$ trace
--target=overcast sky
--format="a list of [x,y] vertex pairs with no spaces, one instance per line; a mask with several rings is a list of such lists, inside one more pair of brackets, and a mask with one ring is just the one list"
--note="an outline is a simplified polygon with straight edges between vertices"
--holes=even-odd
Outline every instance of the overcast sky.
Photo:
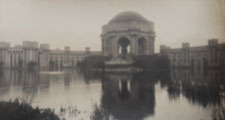
[[101,40],[100,35],[102,26],[105,24],[117,14],[124,11],[135,11],[139,13],[149,20],[154,22],[156,34],[156,42],[155,47],[157,52],[159,49],[159,45],[164,44],[175,48],[180,47],[183,42],[190,42],[191,46],[206,45],[209,38],[218,38],[220,42],[225,42],[225,13],[222,7],[222,0],[0,0],[0,41],[10,42],[12,45],[19,44],[26,40],[32,41],[36,41],[40,43],[49,43],[52,49],[59,48],[64,49],[65,44],[71,46],[71,50],[84,50],[85,46],[90,46],[92,50],[101,50]]

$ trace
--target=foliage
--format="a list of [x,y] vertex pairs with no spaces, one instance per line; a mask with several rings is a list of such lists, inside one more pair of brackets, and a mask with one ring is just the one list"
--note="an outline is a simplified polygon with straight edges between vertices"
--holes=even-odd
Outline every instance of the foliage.
[[101,106],[103,105],[97,105],[97,103],[93,104],[93,106],[94,110],[91,116],[91,120],[106,120],[107,118],[107,111]]
[[81,114],[81,111],[75,106],[71,104],[68,106],[63,106],[65,107],[61,106],[60,111],[60,115],[63,120],[65,120],[65,118],[70,118],[75,119],[73,118],[79,117],[77,116]]
[[103,69],[104,67],[104,61],[108,59],[108,57],[93,55],[94,56],[89,56],[84,59],[84,60],[77,63],[77,66],[82,70],[98,69]]
[[17,99],[14,101],[4,102],[0,102],[0,118],[3,120],[59,120],[59,118],[51,111],[53,110],[47,109],[39,109],[38,107],[34,109],[30,104],[23,101],[22,102]]
[[222,105],[220,105],[220,106],[213,110],[212,117],[213,120],[224,120],[225,118],[225,107]]
[[155,71],[168,70],[169,68],[169,62],[168,58],[164,56],[152,55],[142,55],[144,56],[140,56],[134,57],[135,61],[133,64],[133,66],[140,68],[142,68],[146,71]]

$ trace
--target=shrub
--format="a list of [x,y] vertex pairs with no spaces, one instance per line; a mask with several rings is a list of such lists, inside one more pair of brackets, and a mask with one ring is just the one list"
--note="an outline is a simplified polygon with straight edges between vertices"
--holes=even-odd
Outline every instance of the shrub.
[[59,120],[59,118],[49,109],[39,109],[38,107],[34,109],[29,103],[21,102],[17,99],[15,101],[1,102],[0,103],[0,118],[3,120]]

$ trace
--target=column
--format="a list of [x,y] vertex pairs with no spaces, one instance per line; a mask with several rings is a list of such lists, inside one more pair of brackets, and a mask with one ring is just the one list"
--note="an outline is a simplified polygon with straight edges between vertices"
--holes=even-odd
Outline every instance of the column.
[[149,45],[150,47],[149,51],[150,55],[153,54],[154,54],[154,38],[153,37],[149,37],[149,42],[150,40]]
[[116,37],[112,39],[112,53],[113,57],[118,57],[118,38]]
[[12,67],[16,66],[15,65],[15,56],[13,52],[12,53]]
[[101,45],[102,49],[102,53],[104,57],[105,56],[104,47],[104,41],[103,37],[101,41],[102,47]]
[[15,67],[19,66],[18,65],[18,52],[16,52],[15,55],[16,60],[15,61]]
[[137,54],[136,49],[137,49],[136,46],[136,42],[135,37],[130,37],[131,50],[131,54],[133,55],[137,55],[136,52]]
[[149,39],[146,39],[147,44],[146,42],[147,45],[144,46],[147,46],[144,52],[145,55],[150,55],[151,53],[151,46],[152,48],[151,43],[152,45],[151,39],[147,38]]
[[112,56],[112,38],[109,38],[108,45],[108,51],[110,56]]
[[103,55],[106,56],[107,56],[106,47],[106,40],[104,38],[102,41],[102,47]]

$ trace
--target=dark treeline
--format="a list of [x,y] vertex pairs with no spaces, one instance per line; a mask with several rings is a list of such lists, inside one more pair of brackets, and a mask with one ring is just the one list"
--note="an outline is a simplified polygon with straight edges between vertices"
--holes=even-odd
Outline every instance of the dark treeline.
[[82,70],[83,71],[89,70],[92,69],[104,69],[104,63],[106,60],[110,60],[109,59],[108,57],[100,56],[89,56],[84,59],[84,60],[77,63],[78,68]]
[[[142,55],[144,56],[133,57],[134,61],[134,62],[130,67],[142,68],[144,71],[148,71],[150,72],[154,71],[169,70],[169,62],[168,58],[164,56],[152,55]],[[104,70],[105,65],[105,61],[106,61],[110,59],[109,57],[99,56],[89,56],[85,58],[84,61],[78,62],[77,64],[78,68],[79,68],[84,71],[94,69],[100,69]]]
[[142,56],[134,57],[135,62],[131,65],[138,68],[142,68],[145,71],[151,72],[156,71],[165,71],[169,70],[169,60],[166,56],[152,55],[144,55]]

